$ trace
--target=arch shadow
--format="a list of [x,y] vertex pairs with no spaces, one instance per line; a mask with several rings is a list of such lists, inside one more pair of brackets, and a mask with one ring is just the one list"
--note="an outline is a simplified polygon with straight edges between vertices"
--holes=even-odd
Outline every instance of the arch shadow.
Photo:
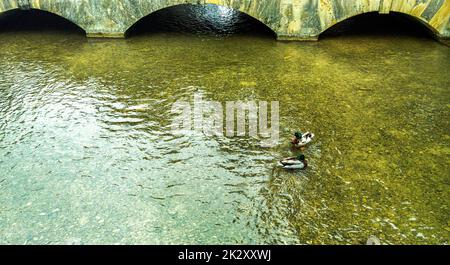
[[86,31],[74,22],[58,14],[44,10],[38,9],[32,9],[24,10],[15,8],[17,9],[11,9],[0,13],[0,32],[9,32],[32,31],[60,31],[69,32],[86,35]]
[[388,14],[381,14],[376,11],[374,12],[369,12],[356,15],[345,18],[325,28],[319,35],[319,39],[341,36],[368,35],[377,35],[384,36],[389,35],[425,37],[427,38],[438,39],[439,35],[438,31],[425,21],[415,16],[409,14],[398,12],[391,12]]
[[172,32],[183,33],[188,33],[202,35],[211,35],[224,36],[228,35],[249,33],[252,35],[267,35],[276,38],[276,32],[260,20],[248,14],[248,13],[221,5],[213,4],[193,4],[188,3],[184,4],[179,4],[162,8],[152,12],[139,19],[126,29],[125,33],[125,37],[129,37],[146,33]]

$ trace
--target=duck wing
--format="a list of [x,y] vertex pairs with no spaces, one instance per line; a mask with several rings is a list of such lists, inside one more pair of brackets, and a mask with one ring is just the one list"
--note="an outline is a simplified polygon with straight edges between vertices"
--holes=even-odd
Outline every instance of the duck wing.
[[290,165],[295,165],[304,164],[301,161],[293,159],[283,159],[285,160],[281,160],[280,162],[283,166]]
[[302,163],[298,164],[288,165],[283,166],[284,169],[304,169],[305,167],[306,166]]
[[313,139],[316,136],[312,133],[307,133],[309,134],[305,134],[305,137],[302,137],[301,142],[302,145],[306,145],[310,143]]

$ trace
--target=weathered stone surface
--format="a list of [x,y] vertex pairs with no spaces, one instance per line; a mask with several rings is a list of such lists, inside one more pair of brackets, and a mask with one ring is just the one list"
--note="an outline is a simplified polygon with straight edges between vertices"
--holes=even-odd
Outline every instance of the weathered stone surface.
[[277,35],[279,39],[294,40],[315,40],[324,31],[339,22],[356,15],[371,12],[389,13],[393,11],[411,15],[424,23],[437,35],[442,38],[450,38],[450,0],[0,0],[0,12],[21,8],[26,9],[31,8],[45,10],[61,16],[73,22],[85,30],[89,36],[116,37],[124,37],[127,30],[142,18],[158,10],[179,4],[215,4],[235,9],[245,13],[259,20],[273,30]]

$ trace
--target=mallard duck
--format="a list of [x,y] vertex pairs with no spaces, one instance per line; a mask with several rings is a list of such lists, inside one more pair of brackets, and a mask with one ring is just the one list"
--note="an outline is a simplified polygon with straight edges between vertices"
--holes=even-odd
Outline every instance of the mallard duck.
[[307,160],[306,160],[304,155],[300,155],[296,157],[291,157],[285,158],[279,162],[284,169],[305,169],[308,165]]
[[310,143],[313,139],[315,136],[313,133],[309,132],[303,134],[300,132],[296,132],[294,135],[294,136],[291,141],[294,147],[299,148],[304,147]]

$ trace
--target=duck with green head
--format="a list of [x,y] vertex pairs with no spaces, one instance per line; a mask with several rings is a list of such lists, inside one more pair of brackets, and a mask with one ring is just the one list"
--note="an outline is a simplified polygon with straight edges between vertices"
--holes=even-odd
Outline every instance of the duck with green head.
[[291,157],[285,158],[279,162],[284,169],[306,169],[308,165],[307,160],[306,160],[304,155],[302,154],[295,157]]
[[313,133],[309,132],[303,134],[300,132],[296,132],[295,131],[294,136],[291,141],[292,145],[297,148],[301,148],[306,146],[307,145],[312,141],[315,136]]

